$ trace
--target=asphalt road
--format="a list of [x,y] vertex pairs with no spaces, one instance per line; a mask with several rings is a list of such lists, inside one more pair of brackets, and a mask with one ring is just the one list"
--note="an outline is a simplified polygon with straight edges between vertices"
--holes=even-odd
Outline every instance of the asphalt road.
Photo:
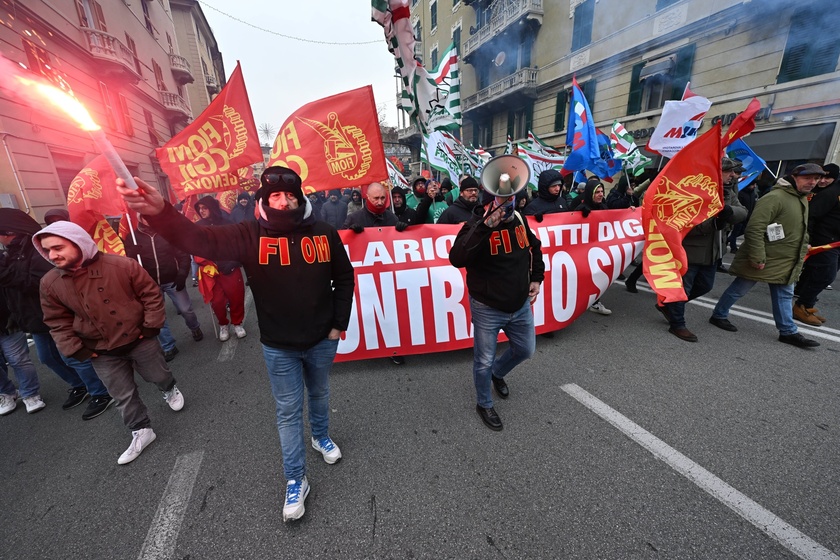
[[[0,419],[0,559],[104,559],[495,558],[685,558],[716,559],[835,558],[840,552],[840,387],[836,365],[840,343],[840,296],[826,291],[818,307],[830,319],[826,327],[799,329],[823,343],[817,350],[802,350],[777,342],[767,286],[758,285],[730,318],[741,330],[731,334],[708,324],[709,307],[728,284],[729,276],[718,274],[716,290],[687,310],[688,325],[701,339],[692,345],[670,335],[649,291],[631,295],[616,283],[601,300],[614,312],[608,317],[588,313],[552,339],[538,337],[536,356],[508,376],[511,398],[495,402],[506,428],[498,433],[486,429],[474,411],[470,350],[411,357],[400,367],[385,359],[338,364],[333,368],[331,434],[345,455],[340,464],[326,465],[312,449],[307,450],[311,490],[301,522],[282,523],[284,483],[273,405],[261,355],[253,304],[246,317],[247,338],[223,344],[213,339],[208,309],[192,291],[207,338],[195,344],[179,318],[169,315],[181,352],[171,365],[188,404],[180,413],[171,412],[152,385],[141,385],[158,438],[134,463],[120,467],[115,461],[131,440],[115,409],[87,423],[81,420],[82,407],[62,412],[65,389],[55,375],[38,365],[47,408],[32,416],[20,409]],[[600,414],[580,400],[584,394],[603,404]],[[604,409],[623,415],[608,422]]]

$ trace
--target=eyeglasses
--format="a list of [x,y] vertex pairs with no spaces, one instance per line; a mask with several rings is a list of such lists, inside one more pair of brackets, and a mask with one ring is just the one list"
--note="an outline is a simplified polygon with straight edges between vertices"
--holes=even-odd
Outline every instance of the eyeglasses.
[[296,185],[297,181],[297,176],[291,173],[268,173],[264,175],[266,183],[270,185],[276,185],[280,182],[281,178],[285,184],[291,186]]

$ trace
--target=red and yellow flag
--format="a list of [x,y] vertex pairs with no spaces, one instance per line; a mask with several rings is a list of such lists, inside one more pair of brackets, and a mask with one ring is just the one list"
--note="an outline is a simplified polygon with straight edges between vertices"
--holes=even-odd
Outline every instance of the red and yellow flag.
[[239,169],[261,161],[263,157],[241,69],[238,64],[226,85],[205,110],[187,127],[163,146],[156,149],[156,154],[162,168],[169,177],[172,186],[179,201],[193,194],[203,194],[240,188]]
[[371,85],[315,101],[301,107],[285,121],[275,141],[269,160],[269,165],[281,165],[292,169],[300,175],[305,193],[363,185],[387,179],[388,175],[377,114]]
[[732,122],[722,142],[724,148],[728,146],[736,140],[750,133],[756,127],[755,117],[760,109],[760,102],[754,97],[750,102],[747,107],[742,113],[738,114]]
[[67,203],[71,221],[77,224],[87,231],[96,243],[101,252],[125,255],[123,244],[118,235],[107,221],[105,215],[119,216],[126,210],[122,198],[116,191],[116,175],[104,156],[100,155],[94,159],[76,175],[69,188]]
[[687,257],[681,242],[690,229],[720,212],[723,207],[723,196],[721,162],[721,126],[718,122],[714,127],[679,151],[668,163],[647,191],[642,208],[642,223],[646,240],[643,261],[643,271],[661,303],[686,301],[687,297],[683,288],[682,277],[687,270]]

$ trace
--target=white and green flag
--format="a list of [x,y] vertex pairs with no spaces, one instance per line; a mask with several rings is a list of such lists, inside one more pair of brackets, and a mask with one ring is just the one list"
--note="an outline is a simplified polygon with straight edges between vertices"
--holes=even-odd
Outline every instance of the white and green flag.
[[400,187],[404,189],[411,190],[411,186],[405,177],[389,159],[386,159],[386,162],[390,181],[393,187]]
[[459,159],[459,153],[463,152],[461,144],[456,138],[446,131],[432,131],[428,135],[424,135],[424,141],[421,147],[421,160],[426,162],[429,166],[448,176],[454,185],[458,185],[461,172],[461,165]]
[[614,158],[622,161],[622,166],[635,176],[641,175],[644,171],[645,166],[651,162],[651,159],[643,155],[634,140],[631,134],[618,121],[614,121],[610,135],[610,144],[614,154]]
[[523,144],[519,144],[517,150],[517,155],[526,162],[530,170],[529,189],[536,191],[537,189],[539,174],[548,169],[552,169],[561,170],[566,158],[555,151],[556,155],[548,155],[539,151],[533,150]]

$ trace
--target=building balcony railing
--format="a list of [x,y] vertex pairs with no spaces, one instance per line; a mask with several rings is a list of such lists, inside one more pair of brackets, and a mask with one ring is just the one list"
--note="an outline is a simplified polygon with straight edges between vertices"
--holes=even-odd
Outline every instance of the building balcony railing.
[[99,67],[105,76],[127,78],[136,83],[141,77],[136,68],[134,53],[114,36],[104,32],[86,27],[80,27],[85,35],[88,49],[92,56],[100,63]]
[[462,103],[462,110],[466,112],[502,99],[508,96],[515,94],[535,99],[537,95],[537,69],[529,68],[524,68],[502,79],[479,91],[475,94],[465,98]]
[[510,26],[519,22],[523,19],[531,19],[541,25],[544,13],[543,6],[543,0],[497,0],[490,5],[492,12],[492,17],[489,23],[480,28],[471,36],[464,41],[462,56],[466,59],[483,45],[490,41],[498,34],[502,32]]
[[421,133],[417,125],[412,123],[408,127],[399,129],[397,130],[398,138],[399,142],[405,142],[416,138],[419,139]]
[[220,87],[218,79],[214,75],[210,74],[205,74],[205,83],[208,93],[212,95],[217,93],[220,91]]
[[184,57],[178,54],[171,53],[169,54],[171,71],[177,82],[181,84],[194,83],[194,77],[191,71],[189,61]]
[[160,100],[167,112],[169,118],[173,120],[186,120],[192,117],[191,110],[186,100],[180,95],[166,91],[158,91]]

